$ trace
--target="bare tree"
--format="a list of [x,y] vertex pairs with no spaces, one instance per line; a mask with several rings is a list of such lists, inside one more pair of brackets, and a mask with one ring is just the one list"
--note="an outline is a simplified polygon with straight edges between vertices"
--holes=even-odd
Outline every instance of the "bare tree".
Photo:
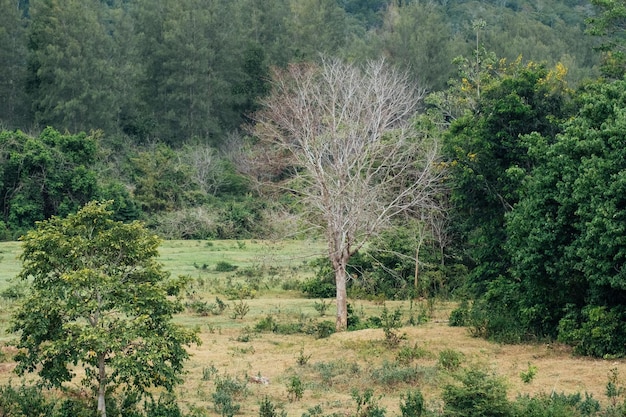
[[406,75],[386,66],[383,61],[370,62],[362,67],[327,58],[318,66],[311,64],[295,64],[273,73],[273,90],[255,117],[255,134],[258,139],[257,152],[272,161],[271,174],[261,179],[270,180],[300,197],[309,220],[324,230],[328,245],[328,255],[334,269],[337,291],[337,331],[345,330],[347,326],[347,267],[349,259],[374,235],[390,224],[390,220],[402,213],[433,209],[441,174],[437,168],[438,144],[435,138],[414,131],[411,121],[425,92],[410,83]]

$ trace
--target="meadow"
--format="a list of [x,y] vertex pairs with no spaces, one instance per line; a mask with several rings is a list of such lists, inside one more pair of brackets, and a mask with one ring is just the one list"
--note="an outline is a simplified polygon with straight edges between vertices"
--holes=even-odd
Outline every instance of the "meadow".
[[[192,356],[186,367],[185,383],[177,389],[178,400],[187,410],[202,409],[210,415],[228,415],[229,407],[238,408],[236,415],[258,416],[261,402],[268,400],[288,416],[316,415],[354,415],[358,401],[365,401],[368,389],[374,394],[366,400],[387,410],[387,416],[400,415],[399,404],[409,391],[418,389],[423,393],[428,409],[441,410],[441,387],[455,382],[462,369],[478,368],[503,378],[511,400],[520,395],[588,393],[605,405],[611,400],[606,395],[608,376],[617,375],[617,384],[622,387],[621,377],[626,375],[626,361],[619,359],[606,360],[574,357],[569,348],[559,344],[501,345],[472,337],[468,329],[448,326],[448,317],[457,302],[448,300],[350,300],[355,319],[362,323],[372,323],[391,312],[396,313],[401,326],[392,328],[397,340],[390,341],[382,327],[330,334],[327,327],[334,324],[334,299],[306,299],[298,288],[302,282],[314,274],[310,261],[324,255],[324,244],[316,241],[167,241],[162,244],[160,260],[171,275],[187,275],[190,283],[184,298],[187,310],[175,318],[178,323],[198,329],[203,344],[191,347]],[[13,279],[19,271],[19,243],[8,242],[0,245],[0,344],[5,345],[13,336],[5,331],[21,285]],[[11,348],[4,345],[0,359],[0,383],[19,380],[12,372]]]

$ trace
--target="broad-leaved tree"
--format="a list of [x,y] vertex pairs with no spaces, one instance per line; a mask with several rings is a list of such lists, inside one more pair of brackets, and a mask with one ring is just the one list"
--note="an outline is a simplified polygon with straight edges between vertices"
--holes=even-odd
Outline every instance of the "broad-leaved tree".
[[184,280],[169,280],[169,275],[156,260],[160,240],[138,222],[127,224],[111,220],[112,212],[107,209],[108,203],[90,202],[77,213],[63,218],[55,217],[39,223],[37,229],[29,232],[22,238],[23,250],[21,257],[24,266],[18,277],[30,284],[30,291],[23,304],[14,314],[12,330],[19,333],[16,373],[37,372],[46,385],[59,387],[80,375],[83,384],[93,389],[97,396],[99,415],[106,417],[105,395],[117,387],[141,394],[151,387],[164,387],[170,391],[180,381],[184,362],[190,356],[184,346],[198,342],[195,333],[174,324],[171,318],[183,308],[175,297],[182,288]]

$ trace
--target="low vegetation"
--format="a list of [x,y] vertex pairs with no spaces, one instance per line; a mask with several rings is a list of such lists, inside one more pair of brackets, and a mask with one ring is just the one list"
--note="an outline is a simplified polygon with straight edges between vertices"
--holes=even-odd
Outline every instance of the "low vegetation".
[[[247,241],[165,241],[159,257],[168,271],[187,276],[186,310],[174,318],[177,323],[197,331],[203,344],[191,347],[183,383],[171,394],[157,389],[144,399],[118,392],[107,404],[107,416],[391,416],[623,416],[626,366],[622,361],[589,360],[573,357],[571,349],[557,344],[497,345],[471,335],[466,328],[449,326],[447,319],[458,303],[453,300],[379,300],[350,299],[352,321],[359,324],[351,331],[334,334],[334,323],[327,320],[336,313],[331,299],[306,298],[299,288],[316,273],[309,263],[322,251],[319,243],[307,241]],[[5,416],[92,416],[96,407],[76,381],[65,385],[63,390],[45,390],[32,385],[32,379],[17,380],[12,373],[14,349],[8,345],[15,336],[2,332],[0,407]],[[11,243],[2,244],[0,290],[14,288],[10,271],[17,270],[18,245]],[[7,326],[10,312],[19,304],[20,296],[2,297],[2,322]],[[254,288],[248,298],[228,297],[231,288]],[[214,267],[223,261],[238,268],[220,272]],[[413,320],[419,311],[423,319]]]

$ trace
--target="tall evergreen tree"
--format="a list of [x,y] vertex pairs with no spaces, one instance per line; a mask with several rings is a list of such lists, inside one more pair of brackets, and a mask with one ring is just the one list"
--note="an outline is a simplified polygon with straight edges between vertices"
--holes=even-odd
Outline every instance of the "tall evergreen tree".
[[22,16],[22,12],[12,0],[0,0],[0,61],[2,65],[0,72],[0,122],[11,128],[26,126],[30,121],[30,113],[25,90],[27,65],[26,67],[27,40],[25,26],[25,20]]
[[402,7],[394,6],[389,7],[386,14],[382,35],[385,54],[392,62],[405,68],[423,85],[432,90],[441,90],[453,74],[454,69],[452,62],[455,55],[462,51],[455,51],[453,45],[452,27],[446,22],[442,9],[433,3],[414,2]]
[[118,107],[115,94],[116,64],[111,58],[113,43],[111,37],[101,22],[104,5],[98,2],[85,2],[78,0],[42,0],[32,4],[30,8],[31,20],[29,37],[30,67],[29,91],[35,112],[35,122],[42,126],[51,125],[59,129],[74,131],[94,129],[112,129],[118,112]]

